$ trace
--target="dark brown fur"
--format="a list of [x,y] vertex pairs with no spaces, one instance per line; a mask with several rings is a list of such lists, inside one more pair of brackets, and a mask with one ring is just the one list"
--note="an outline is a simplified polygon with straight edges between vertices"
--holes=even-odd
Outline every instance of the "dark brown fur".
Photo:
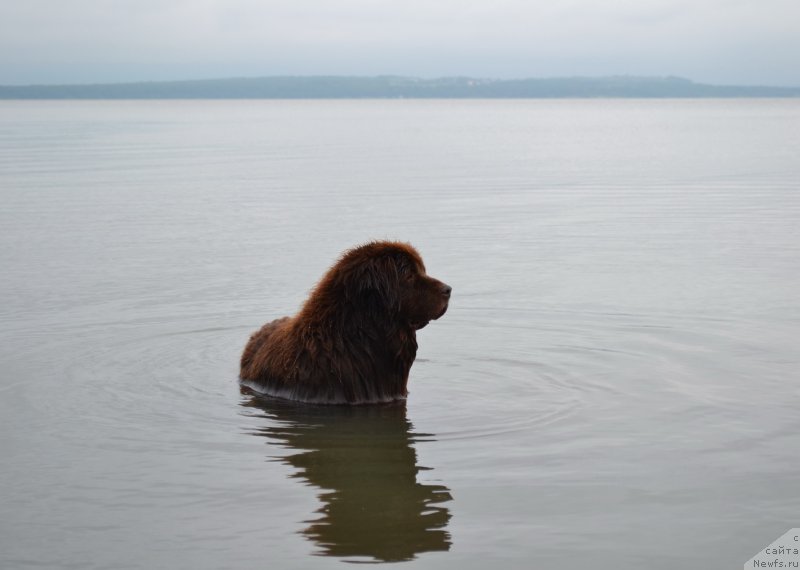
[[278,319],[267,324],[252,335],[242,355],[240,377],[242,384],[259,392],[288,399],[319,403],[361,403],[384,402],[406,398],[409,371],[417,353],[416,330],[445,314],[450,296],[450,287],[426,274],[423,262],[416,250],[408,244],[382,241],[370,243],[347,251],[320,281],[296,316]]

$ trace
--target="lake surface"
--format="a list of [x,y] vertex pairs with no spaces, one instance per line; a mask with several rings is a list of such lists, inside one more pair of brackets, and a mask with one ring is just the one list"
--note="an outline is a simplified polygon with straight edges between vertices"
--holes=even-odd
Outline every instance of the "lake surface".
[[[0,119],[0,567],[97,569],[340,568],[343,561],[404,561],[402,568],[734,569],[800,521],[800,100],[651,101],[569,100],[564,101],[339,101],[1,102]],[[411,241],[423,255],[430,274],[454,286],[449,312],[421,332],[406,406],[340,408],[254,400],[237,387],[238,357],[250,333],[268,320],[295,312],[315,282],[343,250],[376,237]]]

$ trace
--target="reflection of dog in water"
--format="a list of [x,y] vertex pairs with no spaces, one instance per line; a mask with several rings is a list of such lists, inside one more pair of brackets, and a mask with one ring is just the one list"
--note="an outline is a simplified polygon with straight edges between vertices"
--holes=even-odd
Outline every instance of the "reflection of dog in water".
[[242,405],[262,409],[270,421],[253,433],[265,437],[272,442],[298,452],[280,459],[297,469],[299,476],[320,489],[319,498],[324,505],[317,511],[320,515],[302,532],[319,546],[320,554],[341,557],[370,557],[379,561],[408,561],[423,552],[449,550],[451,542],[446,527],[450,518],[449,510],[440,504],[452,500],[447,486],[417,483],[417,473],[427,468],[417,466],[416,453],[412,445],[416,438],[425,439],[425,435],[412,433],[412,425],[406,418],[405,402],[377,406],[310,406],[283,401],[253,398]]

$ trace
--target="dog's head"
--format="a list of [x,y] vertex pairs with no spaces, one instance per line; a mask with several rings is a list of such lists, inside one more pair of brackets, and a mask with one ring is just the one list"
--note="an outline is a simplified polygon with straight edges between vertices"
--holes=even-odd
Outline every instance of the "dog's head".
[[363,302],[367,306],[376,305],[388,311],[390,315],[415,329],[421,329],[432,320],[436,320],[446,312],[451,294],[451,287],[427,274],[419,253],[409,244],[382,241],[369,243],[346,252],[338,266],[345,266],[344,285],[351,293],[348,297],[355,303]]

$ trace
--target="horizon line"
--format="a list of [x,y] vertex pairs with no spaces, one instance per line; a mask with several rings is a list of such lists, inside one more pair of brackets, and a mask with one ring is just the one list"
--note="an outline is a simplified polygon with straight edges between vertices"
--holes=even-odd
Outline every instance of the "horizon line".
[[681,76],[669,74],[665,75],[611,74],[591,75],[567,75],[523,76],[506,78],[468,75],[461,74],[424,76],[387,73],[383,74],[293,74],[213,76],[177,79],[138,79],[115,81],[105,81],[38,83],[26,83],[0,84],[1,88],[69,87],[122,86],[140,84],[163,84],[242,80],[279,79],[395,79],[429,81],[444,80],[471,80],[489,83],[498,83],[524,81],[579,80],[596,80],[621,79],[682,82],[698,86],[742,88],[800,89],[800,85],[773,85],[761,83],[708,83]]

